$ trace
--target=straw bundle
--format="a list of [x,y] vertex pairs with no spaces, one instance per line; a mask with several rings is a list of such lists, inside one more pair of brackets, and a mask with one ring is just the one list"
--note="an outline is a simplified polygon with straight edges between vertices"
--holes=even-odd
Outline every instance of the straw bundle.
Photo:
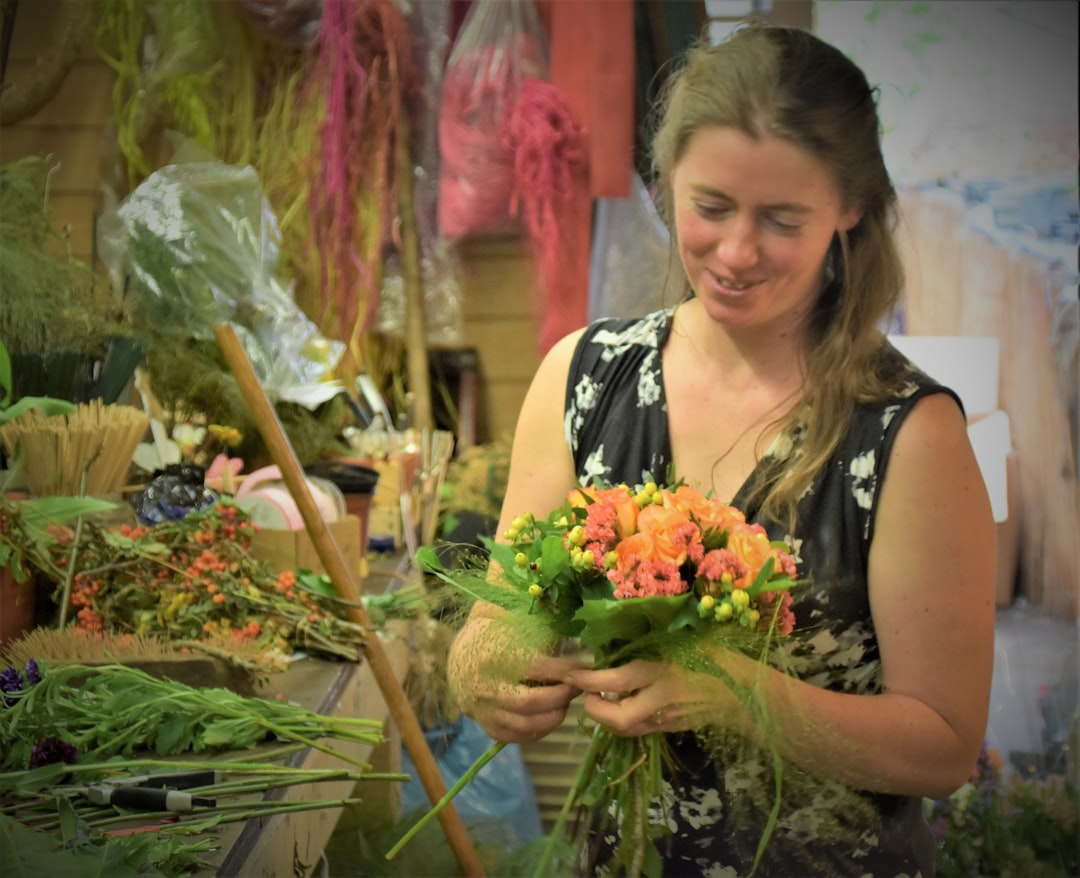
[[86,473],[85,493],[94,497],[119,492],[127,478],[135,450],[147,430],[149,418],[142,410],[129,406],[104,403],[99,399],[79,405],[72,414],[47,417],[36,411],[30,411],[1,428],[0,434],[7,456],[22,460],[28,490],[35,496],[78,495],[82,493],[82,474]]

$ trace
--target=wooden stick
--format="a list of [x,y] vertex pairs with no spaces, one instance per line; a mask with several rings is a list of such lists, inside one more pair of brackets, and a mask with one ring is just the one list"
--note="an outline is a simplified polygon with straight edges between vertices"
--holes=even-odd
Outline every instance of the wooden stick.
[[[372,671],[432,805],[438,802],[448,792],[419,723],[393,670],[362,604],[354,576],[318,509],[291,444],[232,327],[227,324],[219,324],[215,329],[215,335],[258,429],[301,514],[312,542],[338,596],[348,603],[347,612],[350,619],[372,633],[365,641],[364,650]],[[484,872],[461,817],[454,807],[442,809],[438,816],[447,840],[465,876],[483,876]]]
[[429,361],[426,342],[423,287],[420,247],[415,208],[414,171],[409,142],[409,128],[405,113],[400,113],[395,139],[397,154],[396,168],[398,192],[405,316],[404,334],[409,388],[414,394],[412,426],[420,430],[434,428]]

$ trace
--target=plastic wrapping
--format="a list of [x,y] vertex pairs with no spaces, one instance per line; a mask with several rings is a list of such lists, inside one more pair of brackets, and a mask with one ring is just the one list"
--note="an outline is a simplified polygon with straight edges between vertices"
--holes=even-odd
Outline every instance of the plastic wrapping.
[[[461,344],[464,336],[463,296],[459,277],[459,262],[456,254],[443,240],[434,243],[421,261],[425,341],[431,347],[453,347]],[[392,255],[384,261],[383,283],[380,293],[376,330],[386,335],[399,336],[404,335],[406,310],[404,279],[399,257]]]
[[338,391],[333,383],[327,381],[345,349],[342,343],[325,339],[294,302],[290,291],[275,277],[281,237],[277,223],[252,166],[233,166],[215,161],[195,161],[169,165],[152,174],[99,222],[99,250],[115,287],[131,299],[139,321],[161,333],[212,341],[217,324],[232,323],[259,379],[270,396],[314,407]]
[[322,0],[233,0],[241,12],[257,28],[269,38],[284,46],[302,46],[312,41],[316,35],[320,24],[323,4]]
[[[476,777],[455,796],[454,804],[473,838],[506,851],[513,851],[542,837],[542,830],[534,786],[518,745],[512,744],[506,747],[479,772]],[[491,745],[492,740],[475,721],[462,715],[457,721],[426,731],[425,735],[446,786],[451,788]],[[406,814],[427,808],[427,798],[420,780],[414,779],[402,785],[402,812]],[[402,752],[402,772],[414,774],[415,770],[408,752]]]
[[454,239],[482,233],[520,232],[521,222],[511,217],[510,208],[514,191],[514,151],[504,140],[503,122],[517,101],[525,76],[547,79],[547,39],[532,0],[473,0],[449,58],[443,82],[439,121],[440,168],[439,229],[444,236]]
[[681,296],[682,267],[671,245],[669,232],[657,212],[650,195],[639,175],[632,174],[631,193],[626,199],[597,199],[590,272],[589,318],[641,316],[664,304],[674,304]]
[[170,520],[178,520],[193,512],[207,508],[218,500],[218,495],[204,485],[204,468],[188,464],[171,464],[155,474],[147,486],[132,497],[131,504],[140,523],[151,526]]

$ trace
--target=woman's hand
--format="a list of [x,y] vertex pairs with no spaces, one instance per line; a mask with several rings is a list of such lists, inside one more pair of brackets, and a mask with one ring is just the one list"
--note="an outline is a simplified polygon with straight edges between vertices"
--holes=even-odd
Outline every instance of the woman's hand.
[[659,731],[669,732],[698,729],[708,726],[732,727],[738,725],[742,716],[738,699],[727,683],[718,677],[688,671],[675,665],[636,660],[615,668],[600,670],[574,670],[566,676],[567,682],[585,692],[584,710],[589,717],[616,734],[624,736],[637,736]]
[[570,702],[581,691],[564,681],[567,675],[583,667],[579,663],[541,653],[522,656],[520,645],[511,642],[511,631],[496,618],[475,614],[455,640],[450,652],[448,674],[451,690],[464,712],[469,715],[495,740],[516,743],[534,741],[548,734],[563,722]]

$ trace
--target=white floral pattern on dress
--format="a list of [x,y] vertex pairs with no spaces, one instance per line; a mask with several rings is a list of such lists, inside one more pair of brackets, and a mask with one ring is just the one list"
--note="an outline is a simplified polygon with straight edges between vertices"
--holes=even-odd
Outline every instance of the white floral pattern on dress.
[[[852,480],[851,492],[859,507],[865,510],[873,509],[876,490],[875,449],[870,449],[851,460],[848,472]],[[869,518],[865,525],[869,527]]]
[[660,368],[653,368],[659,359],[659,351],[654,351],[643,361],[638,377],[637,394],[638,400],[636,405],[640,408],[654,405],[661,399],[662,390]]
[[658,350],[660,346],[660,333],[665,327],[674,307],[647,316],[620,331],[599,330],[591,340],[604,348],[600,356],[606,361],[611,361],[633,347],[641,346]]

